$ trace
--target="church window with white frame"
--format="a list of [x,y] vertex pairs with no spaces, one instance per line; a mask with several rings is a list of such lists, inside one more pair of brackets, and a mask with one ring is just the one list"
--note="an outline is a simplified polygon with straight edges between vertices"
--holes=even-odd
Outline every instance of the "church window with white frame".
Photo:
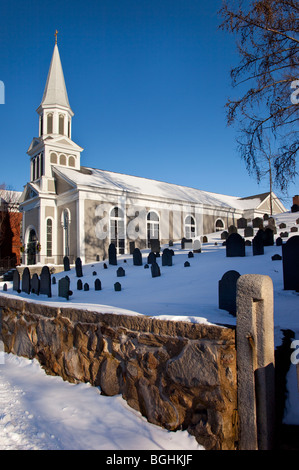
[[110,211],[110,243],[113,243],[115,245],[117,254],[125,254],[125,226],[124,215],[123,210],[116,206]]
[[149,248],[150,246],[150,241],[156,239],[154,240],[159,240],[160,219],[158,213],[152,210],[148,213],[147,218],[147,244]]
[[188,239],[194,238],[196,234],[196,226],[194,217],[190,215],[187,215],[185,219],[185,237]]

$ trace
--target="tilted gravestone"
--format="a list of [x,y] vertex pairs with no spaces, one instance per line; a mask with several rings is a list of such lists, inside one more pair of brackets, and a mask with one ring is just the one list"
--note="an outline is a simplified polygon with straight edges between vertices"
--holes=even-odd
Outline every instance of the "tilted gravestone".
[[142,266],[142,256],[141,252],[139,248],[135,248],[133,252],[133,265],[138,266]]
[[241,235],[237,233],[232,233],[228,238],[226,242],[226,256],[229,257],[241,257],[245,256],[245,241]]
[[109,246],[108,252],[109,262],[110,265],[117,265],[117,261],[116,248],[114,244],[112,242]]
[[100,278],[99,280],[98,277],[95,281],[94,285],[95,289],[95,291],[98,291],[102,289],[101,284]]
[[68,256],[66,256],[63,258],[64,270],[65,271],[69,271],[70,269],[70,264]]
[[69,278],[65,277],[63,278],[61,278],[58,283],[58,296],[61,297],[65,298],[68,300],[69,300],[70,290],[70,282]]
[[75,264],[76,276],[79,277],[83,277],[82,264],[82,262],[80,257],[79,256],[76,260]]
[[48,297],[52,297],[51,286],[51,276],[50,271],[48,266],[43,266],[40,276],[40,294],[47,295]]
[[18,269],[16,269],[13,274],[13,290],[15,291],[19,291],[20,289],[20,275],[18,271],[16,270]]
[[77,290],[82,290],[83,288],[83,284],[81,279],[78,279],[77,284]]
[[117,291],[121,291],[121,284],[118,282],[117,281],[114,285],[114,290]]
[[31,281],[30,272],[28,267],[25,267],[23,271],[22,278],[22,292],[24,292],[28,294],[30,294],[31,288]]
[[262,230],[259,230],[255,236],[252,241],[252,252],[253,256],[263,255],[264,253],[264,235]]
[[31,293],[38,295],[39,295],[40,291],[40,280],[37,274],[38,273],[34,273],[31,280]]
[[283,274],[284,290],[299,290],[299,236],[295,235],[290,238],[286,243],[282,245]]
[[125,270],[121,267],[120,266],[117,270],[117,277],[124,277],[125,275]]
[[172,255],[169,249],[167,248],[166,247],[163,251],[162,258],[162,266],[172,266]]
[[161,275],[159,265],[158,266],[157,262],[155,262],[151,264],[151,273],[153,278],[155,277],[159,277]]
[[228,311],[232,315],[236,316],[236,299],[237,281],[241,275],[237,271],[231,270],[224,274],[219,282],[218,296],[219,308],[220,309]]

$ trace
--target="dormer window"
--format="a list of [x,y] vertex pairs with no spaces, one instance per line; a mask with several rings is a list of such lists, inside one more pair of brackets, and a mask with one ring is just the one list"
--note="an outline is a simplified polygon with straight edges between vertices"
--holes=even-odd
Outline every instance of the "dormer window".
[[48,114],[47,117],[47,134],[52,134],[53,132],[53,114]]
[[64,115],[60,114],[59,117],[59,134],[64,135]]

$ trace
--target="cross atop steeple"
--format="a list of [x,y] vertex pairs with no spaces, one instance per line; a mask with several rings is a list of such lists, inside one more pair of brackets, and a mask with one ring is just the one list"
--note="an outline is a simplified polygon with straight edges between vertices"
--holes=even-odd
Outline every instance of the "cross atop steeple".
[[54,35],[55,37],[55,44],[57,44],[57,39],[58,31],[57,28]]

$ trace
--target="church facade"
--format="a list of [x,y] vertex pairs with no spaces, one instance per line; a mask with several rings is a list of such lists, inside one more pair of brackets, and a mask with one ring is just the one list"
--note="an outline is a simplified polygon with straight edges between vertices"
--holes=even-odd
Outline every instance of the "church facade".
[[[143,249],[149,248],[152,240],[158,240],[161,245],[170,241],[180,241],[183,237],[194,240],[214,231],[223,230],[236,223],[239,218],[253,219],[270,213],[270,193],[242,198],[217,194],[159,181],[81,166],[81,154],[83,149],[72,140],[72,119],[74,115],[69,103],[58,47],[56,41],[41,103],[37,110],[39,122],[39,136],[33,139],[27,153],[30,159],[30,181],[25,185],[20,206],[23,216],[22,229],[24,264],[62,264],[64,256],[69,256],[71,263],[79,256],[84,264],[107,259],[109,243],[114,243],[119,254],[129,253],[133,246]],[[273,214],[287,211],[279,200],[272,192]]]

